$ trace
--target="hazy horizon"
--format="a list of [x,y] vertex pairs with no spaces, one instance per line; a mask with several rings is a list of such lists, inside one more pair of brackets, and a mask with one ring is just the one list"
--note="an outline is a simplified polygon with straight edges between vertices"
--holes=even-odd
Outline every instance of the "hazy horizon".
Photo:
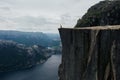
[[47,32],[35,31],[28,31],[16,30],[1,30],[0,28],[0,31],[8,31],[15,32],[19,32],[32,33],[37,33],[50,34],[57,34],[58,35],[60,33],[56,32]]

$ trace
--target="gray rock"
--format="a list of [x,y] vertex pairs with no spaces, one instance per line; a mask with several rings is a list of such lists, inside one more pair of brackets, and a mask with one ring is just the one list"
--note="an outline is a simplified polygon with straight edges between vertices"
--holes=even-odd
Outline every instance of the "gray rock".
[[120,80],[120,57],[120,36],[119,38],[120,30],[120,26],[109,26],[103,27],[97,26],[99,27],[95,27],[77,28],[60,28],[59,30],[62,42],[62,62],[60,66],[59,67],[59,80]]

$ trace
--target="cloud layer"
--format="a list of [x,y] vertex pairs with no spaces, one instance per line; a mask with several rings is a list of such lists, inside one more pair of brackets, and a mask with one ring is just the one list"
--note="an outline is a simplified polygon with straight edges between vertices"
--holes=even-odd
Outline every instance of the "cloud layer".
[[14,30],[27,31],[31,31],[48,32],[58,32],[57,29],[61,23],[64,27],[74,27],[74,26],[76,23],[78,18],[80,18],[85,12],[86,14],[87,9],[94,4],[100,1],[101,0],[91,0],[93,1],[87,0],[0,0],[0,29],[5,30]]

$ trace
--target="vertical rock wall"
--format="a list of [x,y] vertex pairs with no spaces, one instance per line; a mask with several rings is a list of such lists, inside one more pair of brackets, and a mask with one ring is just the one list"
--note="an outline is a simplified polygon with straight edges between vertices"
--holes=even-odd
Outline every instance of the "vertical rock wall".
[[59,68],[59,80],[120,80],[120,35],[120,28],[104,28],[106,29],[101,28],[97,27],[99,28],[86,28],[72,29],[60,28],[59,30],[62,42],[62,62]]

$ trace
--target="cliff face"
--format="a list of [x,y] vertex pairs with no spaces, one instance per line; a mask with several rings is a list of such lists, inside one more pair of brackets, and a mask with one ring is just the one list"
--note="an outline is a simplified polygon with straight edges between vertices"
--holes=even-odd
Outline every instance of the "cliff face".
[[108,26],[110,27],[95,27],[79,28],[73,29],[67,28],[69,29],[64,28],[60,28],[59,30],[62,42],[62,62],[59,68],[59,80],[120,80],[120,57],[120,36],[119,38],[120,30],[120,26],[112,26],[114,27]]

